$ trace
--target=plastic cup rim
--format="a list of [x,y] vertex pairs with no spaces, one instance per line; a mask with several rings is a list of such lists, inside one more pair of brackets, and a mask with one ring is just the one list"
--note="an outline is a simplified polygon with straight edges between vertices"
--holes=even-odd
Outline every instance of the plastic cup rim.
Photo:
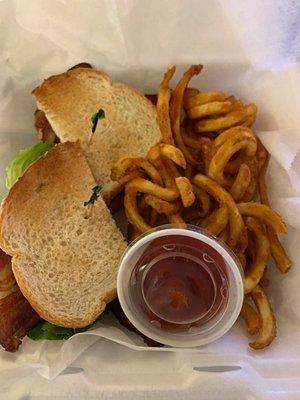
[[[117,278],[117,291],[120,304],[125,314],[131,323],[142,333],[150,338],[163,344],[175,347],[195,347],[204,345],[212,342],[223,336],[232,326],[237,319],[243,303],[244,293],[242,269],[236,257],[228,247],[218,239],[202,231],[198,227],[194,227],[190,225],[187,228],[173,227],[169,225],[164,225],[153,229],[138,238],[128,246],[123,255],[120,262]],[[135,252],[142,246],[156,238],[170,235],[182,235],[191,237],[200,240],[214,248],[224,259],[232,272],[235,281],[237,294],[236,305],[231,315],[221,327],[210,335],[204,338],[194,336],[192,338],[180,333],[163,332],[169,336],[166,340],[164,335],[159,335],[148,329],[135,317],[127,303],[124,288],[125,284],[130,282],[124,282],[124,278],[125,272],[129,277],[134,267],[128,268],[128,263]],[[227,310],[226,309],[220,320],[216,323],[214,327],[218,325],[223,320]]]

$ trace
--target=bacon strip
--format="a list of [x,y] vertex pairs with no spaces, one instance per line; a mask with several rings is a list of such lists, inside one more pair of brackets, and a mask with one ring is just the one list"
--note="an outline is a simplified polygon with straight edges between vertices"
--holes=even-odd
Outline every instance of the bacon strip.
[[59,140],[52,128],[44,112],[38,109],[37,109],[34,114],[34,124],[38,134],[38,138],[44,142],[51,143],[57,143],[60,141]]
[[12,352],[17,351],[21,343],[21,339],[25,336],[28,331],[36,325],[40,318],[32,308],[26,299],[25,299],[20,290],[18,290],[0,300],[0,343],[6,350]]
[[22,339],[30,329],[34,327],[40,318],[22,294],[16,283],[11,267],[11,257],[9,256],[0,249],[0,344],[8,351],[13,352],[19,349]]

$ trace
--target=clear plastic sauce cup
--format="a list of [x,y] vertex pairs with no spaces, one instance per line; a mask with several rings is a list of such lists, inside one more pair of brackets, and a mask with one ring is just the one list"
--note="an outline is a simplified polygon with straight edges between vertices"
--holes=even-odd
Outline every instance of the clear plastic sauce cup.
[[121,260],[117,280],[118,297],[122,308],[130,322],[142,333],[150,338],[166,345],[181,347],[193,347],[207,344],[219,338],[229,330],[236,320],[241,309],[244,297],[243,278],[243,272],[238,260],[229,248],[222,242],[216,238],[209,235],[197,227],[190,225],[186,228],[175,227],[171,225],[163,225],[137,238],[127,249]]

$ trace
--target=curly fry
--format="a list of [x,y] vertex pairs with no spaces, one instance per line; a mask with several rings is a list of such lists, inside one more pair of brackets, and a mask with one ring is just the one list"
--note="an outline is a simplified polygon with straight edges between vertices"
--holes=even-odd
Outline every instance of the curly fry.
[[177,199],[179,197],[179,193],[178,191],[171,188],[164,188],[145,179],[141,178],[136,178],[131,181],[126,185],[126,189],[133,190],[137,192],[151,194],[158,197],[163,200],[169,201],[173,201]]
[[162,156],[160,150],[159,145],[156,145],[151,148],[148,152],[147,157],[150,162],[159,170],[164,184],[167,188],[168,187],[176,188],[174,177],[170,174],[166,167],[164,161],[163,163]]
[[232,126],[236,125],[246,119],[248,116],[253,115],[254,109],[254,105],[252,104],[243,108],[239,108],[230,112],[223,117],[213,118],[202,119],[196,122],[195,126],[196,130],[200,133],[205,132],[214,132],[229,128]]
[[208,172],[211,160],[212,159],[214,150],[213,141],[208,138],[206,139],[208,140],[202,142],[202,149],[201,153],[204,161],[206,175]]
[[177,214],[169,215],[168,216],[169,222],[172,224],[178,225],[180,227],[184,228],[186,227],[186,223],[185,222],[180,215],[181,214],[175,213]]
[[200,203],[202,211],[202,213],[201,217],[203,217],[207,215],[210,209],[211,205],[211,201],[210,197],[206,191],[200,187],[193,185],[193,191],[196,197],[198,203]]
[[190,223],[194,222],[192,223],[195,225],[199,225],[200,227],[201,220],[204,216],[203,210],[197,209],[186,209],[182,211],[182,216],[185,222]]
[[234,159],[229,161],[225,167],[224,169],[225,173],[234,174],[238,172],[242,164],[245,163],[245,158],[243,154],[238,154]]
[[230,233],[229,225],[227,225],[224,230],[223,230],[219,236],[219,240],[220,238],[223,242],[228,243],[228,241]]
[[222,92],[199,92],[201,93],[196,93],[192,96],[187,96],[184,100],[184,107],[186,110],[205,104],[213,102],[220,102],[225,101],[226,97]]
[[123,157],[118,160],[113,166],[111,172],[111,179],[114,181],[119,181],[129,172],[133,169],[140,168],[145,171],[145,172],[150,178],[153,182],[159,185],[163,185],[162,179],[159,173],[155,167],[149,162],[142,157]]
[[136,178],[143,177],[144,177],[144,175],[141,171],[137,170],[128,173],[119,180],[119,182],[114,182],[114,185],[107,188],[104,188],[101,192],[103,199],[108,207],[116,196],[123,190],[127,182]]
[[[277,267],[281,272],[285,273],[289,270],[292,265],[292,263],[285,251],[272,227],[267,227],[267,231],[271,247],[271,253]],[[268,163],[268,157],[266,157],[263,164],[260,169],[258,179],[258,187],[261,203],[266,204],[264,205],[270,206],[266,185],[265,180],[265,175]]]
[[171,124],[174,136],[175,141],[177,145],[184,155],[186,160],[193,165],[197,165],[198,163],[192,156],[189,152],[184,143],[181,134],[180,119],[184,92],[190,80],[194,75],[198,75],[202,69],[202,65],[193,65],[186,71],[174,90],[172,96],[171,95],[170,110]]
[[244,161],[248,166],[250,170],[251,174],[251,177],[250,182],[247,188],[241,201],[244,202],[248,202],[253,200],[256,193],[257,186],[258,170],[258,163],[256,157],[245,157]]
[[146,204],[152,207],[156,212],[160,214],[164,214],[168,215],[177,213],[179,211],[180,207],[180,206],[179,202],[173,203],[163,200],[153,195],[149,194],[148,194],[144,196],[144,200]]
[[150,223],[151,227],[155,227],[157,224],[158,214],[156,210],[154,209],[151,210],[150,219]]
[[214,211],[201,222],[200,226],[205,229],[211,234],[215,236],[218,236],[225,228],[228,222],[229,216],[229,212],[227,207],[226,206],[222,206],[220,207]]
[[186,167],[186,162],[185,158],[183,154],[179,149],[172,145],[164,144],[160,144],[159,147],[160,151],[162,155],[163,156],[171,160],[176,164],[181,167],[185,169]]
[[242,164],[239,169],[239,171],[229,191],[235,201],[237,202],[241,201],[250,183],[251,179],[251,172],[247,164]]
[[195,137],[194,137],[190,135],[185,132],[182,133],[182,138],[185,145],[194,149],[201,150],[202,148],[202,142],[199,140],[203,138]]
[[246,203],[238,203],[237,207],[240,213],[244,216],[248,216],[253,217],[258,219],[267,225],[273,228],[276,233],[287,233],[287,228],[285,224],[280,215],[273,210],[269,207],[265,205],[257,203],[251,202]]
[[[233,144],[234,144],[244,139],[248,139],[253,140],[254,137],[256,139],[253,133],[249,128],[241,126],[237,126],[226,130],[221,133],[215,138],[214,143],[214,147],[219,148],[230,139],[233,140]],[[252,147],[250,151],[251,155],[254,155],[257,148],[257,144],[256,143],[255,150]],[[235,138],[234,140],[232,139]]]
[[157,119],[158,123],[161,133],[162,137],[162,141],[167,144],[173,144],[173,139],[170,121],[169,112],[169,104],[171,96],[171,91],[169,87],[169,83],[175,73],[176,67],[174,66],[168,70],[164,75],[164,77],[159,87],[157,102],[156,106],[157,112]]
[[243,148],[247,156],[254,156],[256,152],[257,146],[256,140],[253,134],[246,130],[242,130],[229,138],[219,146],[209,165],[208,174],[209,176],[223,186],[230,186],[230,180],[224,176],[224,170],[228,162],[233,155]]
[[236,252],[236,256],[238,259],[240,263],[243,270],[245,270],[246,266],[246,257],[244,253],[244,251],[238,251],[240,252]]
[[263,275],[269,259],[270,253],[270,244],[267,235],[259,222],[257,222],[254,218],[248,217],[246,220],[246,225],[249,230],[253,233],[255,240],[256,255],[251,266],[247,270],[245,276],[245,283],[244,287],[245,291],[245,294],[250,293],[253,289],[259,282]]
[[269,154],[259,138],[260,137],[256,137],[257,143],[257,149],[256,156],[258,163],[258,167],[260,171],[264,168],[265,169],[267,168],[269,160]]
[[184,93],[183,101],[184,103],[189,99],[200,93],[199,89],[195,88],[186,88],[185,92]]
[[247,332],[251,335],[257,334],[260,328],[260,318],[258,314],[252,306],[244,301],[240,314],[240,315],[243,319],[245,322],[247,328]]
[[271,305],[265,293],[261,287],[258,284],[251,293],[251,296],[256,306],[260,316],[261,325],[259,331],[257,339],[253,342],[248,345],[254,349],[261,349],[267,346],[273,341],[276,336],[276,322]]
[[231,102],[227,101],[219,102],[221,101],[215,101],[210,103],[199,105],[198,105],[189,109],[188,108],[187,114],[190,119],[197,119],[208,116],[221,114],[225,114],[231,111],[233,106]]
[[134,187],[129,187],[129,183],[125,188],[124,204],[125,212],[128,221],[133,225],[134,225],[137,230],[142,233],[146,232],[151,229],[151,227],[144,219],[139,212],[137,204],[137,200],[136,198],[138,190]]
[[241,246],[245,247],[247,242],[246,229],[243,220],[239,211],[233,199],[229,193],[221,187],[218,183],[207,177],[198,173],[193,180],[195,184],[208,192],[212,196],[222,205],[228,206],[230,217],[230,233],[228,243],[230,247],[235,248],[239,242]]
[[193,204],[195,200],[195,196],[193,192],[193,188],[191,182],[185,177],[176,177],[175,182],[179,191],[183,205],[184,207],[188,207],[192,205]]

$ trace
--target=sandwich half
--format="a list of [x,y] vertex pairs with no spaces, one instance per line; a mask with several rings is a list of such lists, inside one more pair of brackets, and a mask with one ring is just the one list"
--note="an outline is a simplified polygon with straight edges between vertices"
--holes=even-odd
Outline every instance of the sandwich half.
[[102,313],[106,306],[116,295],[116,278],[119,260],[126,247],[126,243],[115,223],[101,196],[93,204],[89,202],[96,183],[79,142],[65,142],[54,147],[30,166],[11,188],[7,197],[2,203],[0,215],[0,247],[12,257],[12,267],[18,286],[31,305],[41,317],[48,321],[61,326],[75,328],[88,326]]
[[[61,142],[81,140],[86,157],[96,181],[104,186],[111,182],[110,177],[111,166],[120,158],[134,154],[144,156],[150,148],[160,140],[160,131],[158,126],[156,110],[152,103],[143,95],[131,86],[121,83],[112,83],[111,78],[103,72],[95,69],[79,67],[46,79],[43,84],[32,91],[36,98],[38,109],[44,113],[52,129]],[[91,118],[100,109],[104,110],[105,118],[99,121],[95,133],[91,136],[92,123]]]

